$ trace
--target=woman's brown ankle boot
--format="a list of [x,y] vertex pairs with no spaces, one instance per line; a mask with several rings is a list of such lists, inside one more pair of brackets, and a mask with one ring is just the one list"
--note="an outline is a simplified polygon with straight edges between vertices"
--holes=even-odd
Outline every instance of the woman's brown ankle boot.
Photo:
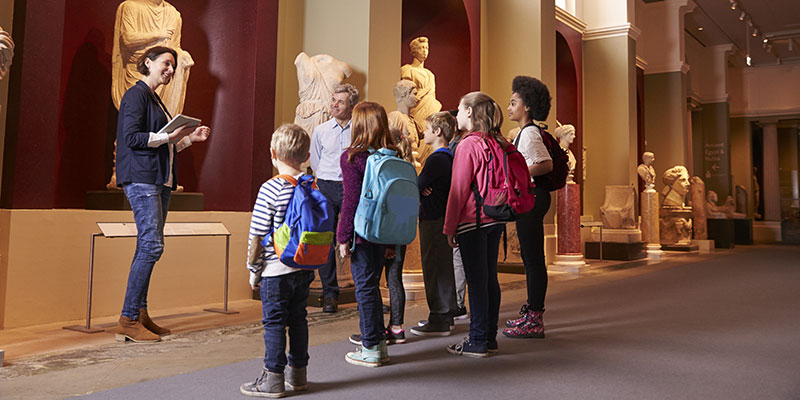
[[145,328],[140,320],[133,320],[122,315],[119,319],[118,324],[115,330],[115,337],[117,341],[125,341],[130,340],[134,342],[159,342],[161,337]]
[[145,328],[154,333],[161,336],[168,335],[172,332],[169,329],[161,327],[155,324],[153,320],[148,315],[147,309],[141,308],[139,311],[139,321],[141,321]]

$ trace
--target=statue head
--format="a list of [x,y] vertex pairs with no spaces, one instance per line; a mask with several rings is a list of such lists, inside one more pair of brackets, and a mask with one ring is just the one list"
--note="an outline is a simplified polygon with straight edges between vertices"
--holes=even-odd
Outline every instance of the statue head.
[[559,141],[562,148],[568,148],[570,144],[574,141],[575,135],[575,129],[573,125],[569,124],[557,127],[554,132],[556,137]]
[[414,39],[410,42],[410,49],[412,57],[422,62],[423,62],[427,59],[429,52],[429,43],[428,38],[423,36],[424,37],[418,37]]
[[642,156],[642,161],[644,165],[650,166],[654,162],[655,158],[654,154],[651,152],[644,152]]
[[338,120],[349,120],[352,114],[353,107],[358,103],[359,97],[359,91],[352,84],[346,83],[335,87],[330,106],[331,110],[331,115]]
[[416,106],[416,93],[417,89],[414,83],[408,80],[399,80],[396,84],[393,90],[394,97],[398,107],[405,106],[409,108],[412,108]]
[[[523,106],[527,108],[529,118],[538,121],[543,121],[547,119],[551,106],[551,97],[548,89],[546,85],[538,79],[527,76],[516,76],[512,82],[512,99],[518,96],[521,101]],[[508,110],[511,114],[511,104]]]
[[684,166],[676,166],[665,171],[663,178],[663,183],[682,196],[688,193],[690,185],[688,171]]

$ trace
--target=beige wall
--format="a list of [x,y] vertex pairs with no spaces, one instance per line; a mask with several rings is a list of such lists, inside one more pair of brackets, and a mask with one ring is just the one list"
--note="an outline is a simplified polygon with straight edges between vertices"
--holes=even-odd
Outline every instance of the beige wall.
[[606,185],[633,185],[637,184],[636,165],[637,144],[636,131],[636,98],[635,41],[626,35],[586,41],[583,47],[584,59],[584,144],[587,149],[587,161],[586,180],[584,184],[584,215],[594,215],[595,220],[600,220],[599,209],[604,201]]
[[800,114],[800,63],[771,66],[747,67],[730,67],[728,74],[728,86],[731,97],[731,115],[752,117],[765,116],[776,116]]
[[[11,328],[52,322],[85,318],[90,244],[90,233],[99,232],[95,222],[125,222],[134,219],[129,211],[39,210],[0,210],[0,251],[3,255],[0,261],[1,313],[0,328]],[[224,237],[166,238],[164,254],[155,267],[149,293],[149,308],[155,310],[175,307],[212,304],[216,307],[221,307],[223,296],[225,245]],[[131,260],[135,247],[135,238],[97,238],[95,249],[95,268],[93,302],[93,317],[118,315],[121,309]],[[248,273],[244,265],[248,234],[250,213],[236,212],[171,212],[167,222],[223,222],[231,233],[229,300],[250,299],[251,293],[248,283]]]
[[297,56],[303,49],[304,28],[303,19],[305,12],[305,2],[294,0],[280,0],[279,5],[276,70],[275,128],[286,122],[294,122],[295,109],[299,102],[297,76],[294,61]]

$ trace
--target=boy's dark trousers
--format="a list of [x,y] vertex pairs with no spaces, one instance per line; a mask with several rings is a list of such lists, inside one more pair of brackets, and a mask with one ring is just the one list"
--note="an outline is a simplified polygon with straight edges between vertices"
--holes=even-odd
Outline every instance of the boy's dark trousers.
[[[261,277],[260,292],[262,303],[265,350],[264,365],[269,371],[282,374],[287,363],[293,367],[300,368],[306,367],[308,363],[308,330],[306,305],[309,292],[309,287],[314,278],[314,271],[298,271],[289,274],[271,277]],[[289,354],[287,360],[286,349],[286,330],[287,326],[289,339]]]
[[444,217],[432,220],[420,220],[419,225],[421,262],[427,303],[430,310],[428,320],[431,324],[445,328],[449,328],[453,323],[453,317],[457,308],[452,250],[447,242],[447,236],[442,233],[443,229]]

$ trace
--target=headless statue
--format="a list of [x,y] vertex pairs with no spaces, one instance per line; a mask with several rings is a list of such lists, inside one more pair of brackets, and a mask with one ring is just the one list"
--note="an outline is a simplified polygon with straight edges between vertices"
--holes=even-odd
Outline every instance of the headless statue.
[[334,90],[343,80],[351,75],[351,69],[348,64],[326,54],[321,54],[309,56],[302,51],[296,58],[294,63],[297,71],[299,89],[298,93],[300,102],[296,108],[294,123],[303,127],[310,136],[317,126],[331,119],[330,109],[329,107]]
[[[172,116],[182,113],[190,69],[195,64],[190,54],[181,48],[181,38],[182,18],[176,8],[164,0],[125,0],[117,8],[114,30],[114,38],[112,54],[112,99],[116,108],[119,109],[121,100],[126,91],[143,77],[137,70],[137,61],[148,49],[157,46],[164,46],[175,50],[178,55],[173,77],[169,83],[158,88],[157,93]],[[107,186],[108,189],[117,189],[115,169]],[[182,186],[178,186],[178,191],[182,191]]]

